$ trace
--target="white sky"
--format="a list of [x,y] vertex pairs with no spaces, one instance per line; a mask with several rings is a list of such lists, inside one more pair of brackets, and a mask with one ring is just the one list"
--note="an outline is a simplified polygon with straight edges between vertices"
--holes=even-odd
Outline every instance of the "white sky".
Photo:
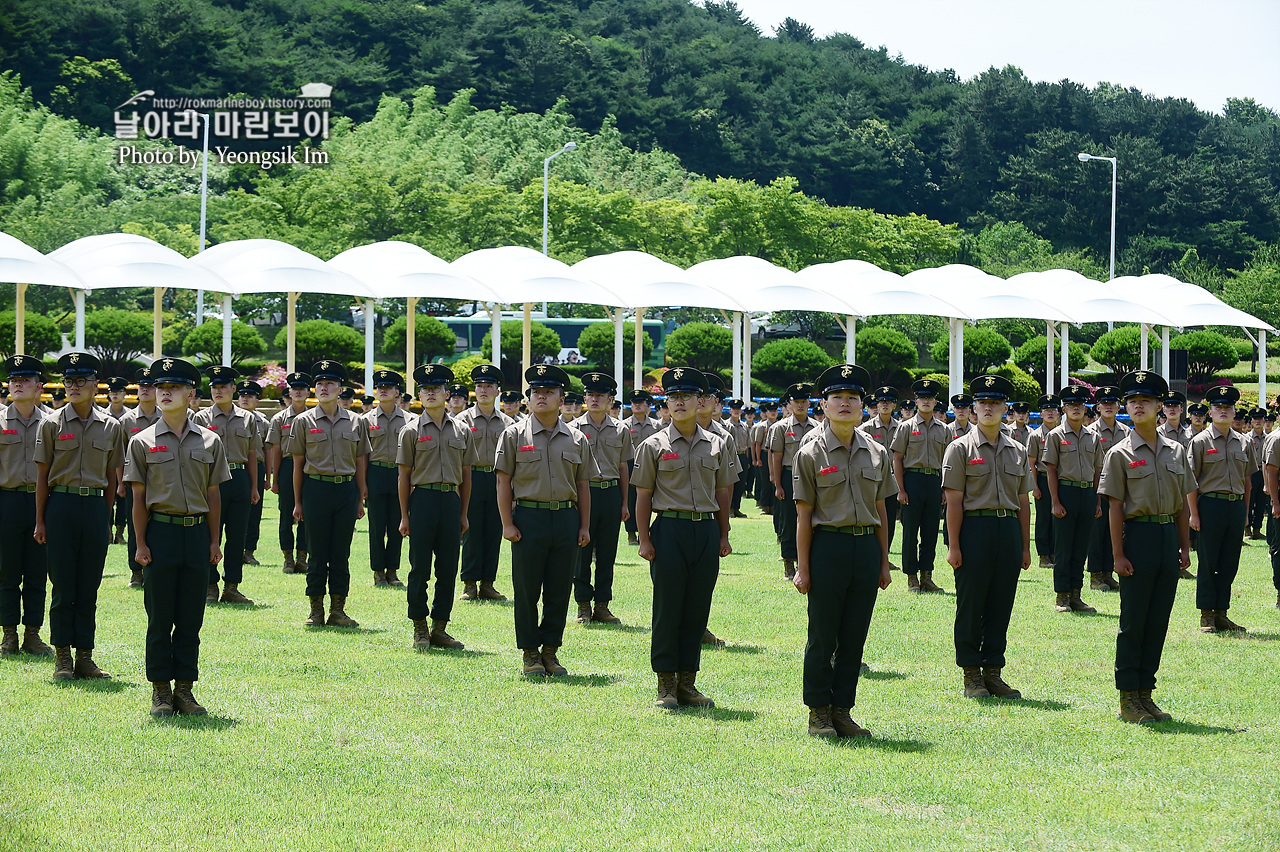
[[993,66],[1016,65],[1032,80],[1054,82],[1066,78],[1091,88],[1101,81],[1137,88],[1152,96],[1187,97],[1203,110],[1221,113],[1227,97],[1250,97],[1273,110],[1280,111],[1280,0],[1104,0],[1069,2],[1062,0],[735,0],[742,11],[768,35],[788,15],[812,26],[819,37],[835,32],[850,33],[871,48],[886,47],[890,55],[936,70],[951,68],[965,80]]

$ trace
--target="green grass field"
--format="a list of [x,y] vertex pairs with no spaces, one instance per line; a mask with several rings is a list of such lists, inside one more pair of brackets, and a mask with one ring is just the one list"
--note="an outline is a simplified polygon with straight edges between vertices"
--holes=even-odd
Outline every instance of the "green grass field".
[[[450,631],[468,644],[465,651],[414,653],[402,590],[371,588],[363,521],[357,533],[349,613],[361,621],[360,629],[304,629],[303,577],[280,574],[279,554],[264,546],[243,587],[257,607],[212,606],[206,616],[198,695],[210,716],[152,721],[143,666],[144,615],[141,592],[128,589],[123,546],[113,546],[100,598],[97,660],[114,679],[54,686],[51,660],[20,657],[0,660],[0,847],[6,850],[193,849],[227,850],[544,849],[887,849],[1274,850],[1280,847],[1280,689],[1280,620],[1263,543],[1248,543],[1231,615],[1250,629],[1245,636],[1201,636],[1191,582],[1181,584],[1156,696],[1176,720],[1147,728],[1117,722],[1112,670],[1119,595],[1085,592],[1098,615],[1054,614],[1050,571],[1033,567],[1024,574],[1011,629],[1007,678],[1027,699],[1011,703],[963,699],[951,641],[953,595],[909,596],[900,573],[877,603],[855,715],[876,737],[862,744],[811,740],[800,698],[805,602],[782,578],[769,520],[735,521],[733,555],[724,560],[710,626],[730,647],[704,653],[699,685],[718,702],[715,711],[656,712],[648,660],[649,580],[635,550],[623,544],[614,607],[622,627],[569,625],[562,657],[572,677],[534,682],[520,678],[509,606],[457,602]],[[275,541],[275,498],[270,496],[262,540]],[[506,551],[498,588],[511,591]],[[951,591],[950,568],[936,576]]]

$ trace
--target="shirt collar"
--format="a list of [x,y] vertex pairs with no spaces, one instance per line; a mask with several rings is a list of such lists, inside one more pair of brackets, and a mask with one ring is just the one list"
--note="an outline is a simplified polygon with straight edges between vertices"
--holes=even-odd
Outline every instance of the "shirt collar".
[[535,415],[530,415],[528,419],[531,423],[531,433],[536,434],[540,432],[550,432],[552,438],[557,433],[570,434],[568,424],[566,424],[560,416],[557,416],[554,427],[550,429],[544,427],[539,419]]
[[[827,450],[831,451],[844,446],[832,428],[830,422],[824,420],[822,427],[822,439]],[[849,449],[851,453],[860,448],[869,448],[869,440],[861,429],[855,428],[852,441]]]
[[[685,439],[673,422],[662,430],[667,436],[669,442],[673,442],[677,440]],[[686,439],[691,446],[701,440],[710,440],[706,432],[699,426],[695,424],[695,433],[691,439]]]

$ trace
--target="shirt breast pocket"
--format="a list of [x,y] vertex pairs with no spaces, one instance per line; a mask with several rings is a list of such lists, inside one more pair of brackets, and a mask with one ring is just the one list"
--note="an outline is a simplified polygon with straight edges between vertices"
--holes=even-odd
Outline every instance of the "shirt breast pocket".
[[65,438],[55,436],[53,442],[53,448],[55,452],[64,452],[78,450],[82,447],[80,436],[73,435]]
[[190,454],[190,458],[195,462],[205,464],[211,464],[214,460],[214,455],[212,452],[204,451],[195,451]]
[[660,457],[657,461],[657,470],[666,472],[678,470],[682,468],[684,463],[680,458],[673,458],[669,459]]
[[575,449],[575,450],[565,452],[561,454],[561,459],[565,462],[572,465],[578,465],[582,463],[582,457],[581,452]]
[[448,446],[452,449],[460,451],[464,451],[466,449],[467,443],[465,439],[453,438],[447,441]]
[[[1148,479],[1154,472],[1154,468],[1150,463],[1144,463],[1128,468],[1128,475],[1129,479],[1137,482],[1145,483],[1149,481]],[[1180,464],[1178,472],[1182,472]]]
[[94,438],[90,443],[95,450],[105,455],[111,453],[115,445],[113,441],[107,437]]
[[992,464],[990,459],[981,459],[983,460],[969,459],[967,463],[966,477],[981,481],[985,481],[990,476],[996,465]]
[[527,464],[542,460],[542,451],[532,450],[530,451],[517,451],[515,454],[515,460],[517,465]]
[[176,452],[165,450],[167,451],[151,452],[147,453],[146,460],[147,464],[163,464],[173,462],[176,458]]
[[14,430],[14,434],[0,434],[0,446],[22,443],[23,437]]
[[[819,474],[815,481],[818,488],[831,488],[842,484],[847,481],[847,476],[845,470],[837,470],[827,474]],[[879,473],[877,470],[869,468],[865,471],[871,473]]]

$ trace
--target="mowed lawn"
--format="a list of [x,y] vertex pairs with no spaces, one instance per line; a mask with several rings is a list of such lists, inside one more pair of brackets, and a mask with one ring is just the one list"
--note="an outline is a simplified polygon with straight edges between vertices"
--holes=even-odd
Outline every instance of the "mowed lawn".
[[[152,721],[143,666],[144,615],[141,592],[128,589],[123,546],[113,546],[100,598],[97,659],[114,679],[53,686],[51,661],[20,656],[0,663],[0,847],[6,850],[191,849],[229,850],[542,849],[961,849],[1274,850],[1280,847],[1280,621],[1263,542],[1248,543],[1231,615],[1250,629],[1242,636],[1200,635],[1192,582],[1181,584],[1156,696],[1176,721],[1146,728],[1117,722],[1112,670],[1119,595],[1085,592],[1098,615],[1055,614],[1050,571],[1034,567],[1023,574],[1011,631],[1007,679],[1027,696],[1023,701],[965,700],[953,658],[951,570],[938,561],[943,595],[908,596],[901,573],[877,604],[855,718],[874,731],[873,741],[855,744],[810,739],[800,698],[806,605],[782,577],[770,521],[751,510],[752,519],[734,522],[734,554],[723,561],[710,626],[730,647],[704,653],[699,685],[718,702],[715,711],[656,712],[648,657],[649,583],[646,565],[623,544],[613,607],[622,627],[569,625],[561,657],[572,677],[534,682],[520,677],[509,605],[457,602],[450,631],[468,644],[464,652],[413,652],[403,590],[372,589],[364,522],[357,531],[350,612],[360,629],[306,629],[302,576],[283,576],[275,549],[260,547],[261,567],[248,568],[244,590],[260,602],[253,608],[210,606],[204,626],[199,697],[210,716]],[[275,542],[275,497],[269,497],[262,541]],[[511,592],[506,547],[498,588]]]

